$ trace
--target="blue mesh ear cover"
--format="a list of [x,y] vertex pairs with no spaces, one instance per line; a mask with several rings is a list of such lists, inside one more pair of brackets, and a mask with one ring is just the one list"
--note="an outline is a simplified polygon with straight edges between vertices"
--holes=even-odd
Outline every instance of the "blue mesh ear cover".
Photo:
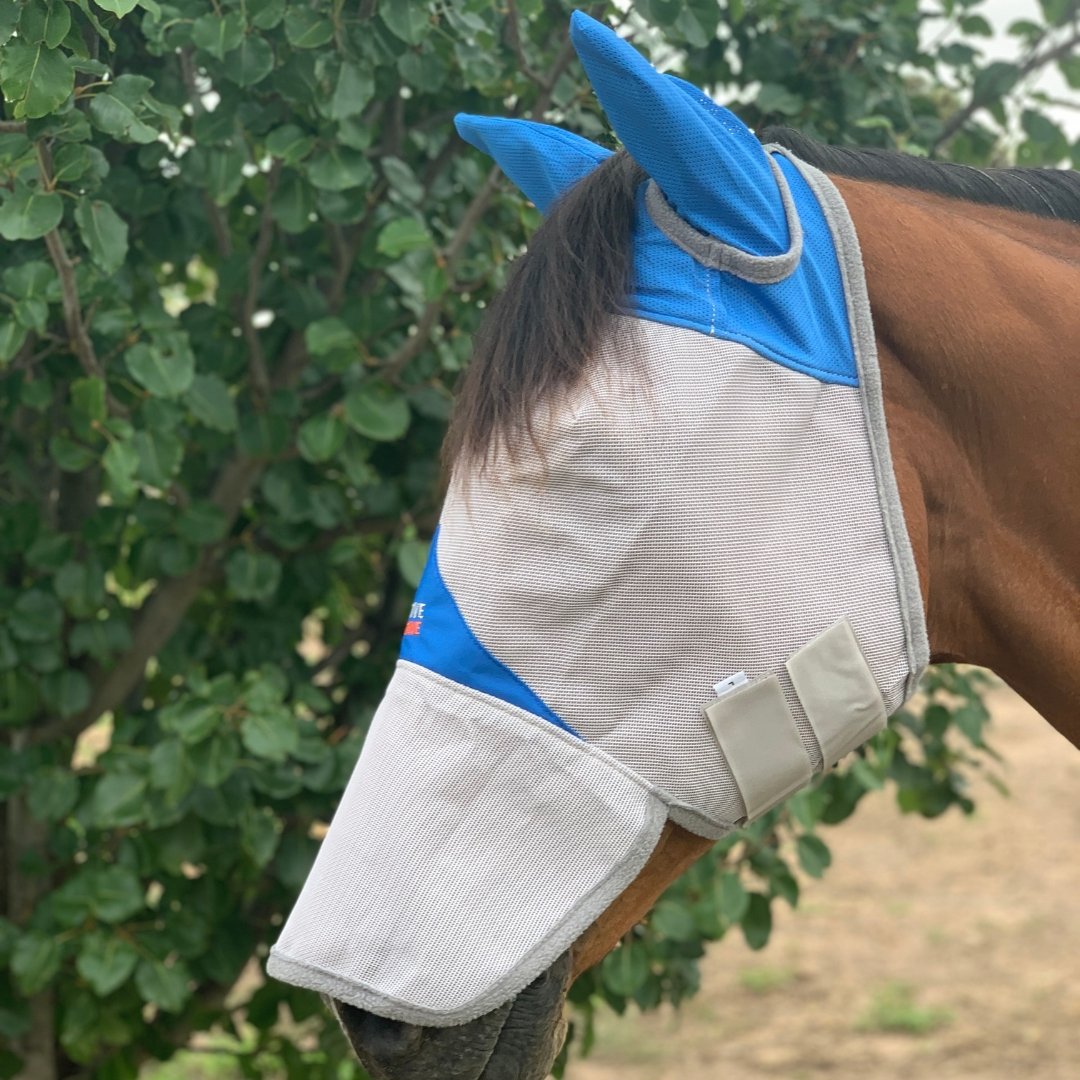
[[454,124],[463,139],[495,160],[502,170],[545,215],[553,203],[566,191],[611,155],[610,151],[582,137],[554,126],[519,119],[457,114]]
[[704,233],[753,255],[778,255],[788,250],[790,241],[781,197],[765,151],[742,121],[681,80],[658,73],[649,62],[615,32],[580,11],[573,12],[570,36],[604,111],[626,149],[658,185],[680,216]]

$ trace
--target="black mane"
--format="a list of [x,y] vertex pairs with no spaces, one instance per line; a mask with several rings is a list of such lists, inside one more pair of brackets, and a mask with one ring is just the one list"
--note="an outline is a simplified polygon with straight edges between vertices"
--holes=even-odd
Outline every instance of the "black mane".
[[820,143],[795,130],[772,126],[757,133],[763,143],[778,143],[809,164],[827,172],[854,179],[867,179],[944,195],[986,205],[992,205],[1080,224],[1080,171],[1043,168],[995,168],[981,169],[967,165],[935,161],[885,149],[832,146]]

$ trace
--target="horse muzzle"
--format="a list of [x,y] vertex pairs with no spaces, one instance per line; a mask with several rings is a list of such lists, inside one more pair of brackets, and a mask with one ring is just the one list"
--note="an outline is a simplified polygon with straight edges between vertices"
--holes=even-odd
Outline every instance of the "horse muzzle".
[[565,998],[571,979],[572,966],[569,950],[511,1001],[467,1023],[450,1027],[426,1027],[387,1019],[336,1000],[331,1004],[357,1057],[375,1080],[544,1080],[566,1039]]

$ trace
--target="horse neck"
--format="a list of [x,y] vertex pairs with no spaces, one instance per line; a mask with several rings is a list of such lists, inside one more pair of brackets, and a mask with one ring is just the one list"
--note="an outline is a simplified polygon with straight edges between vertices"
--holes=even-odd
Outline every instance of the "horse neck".
[[834,178],[848,205],[860,239],[881,364],[888,426],[897,478],[921,578],[933,660],[961,660],[989,667],[1015,688],[1076,746],[1080,741],[1080,227],[881,184]]

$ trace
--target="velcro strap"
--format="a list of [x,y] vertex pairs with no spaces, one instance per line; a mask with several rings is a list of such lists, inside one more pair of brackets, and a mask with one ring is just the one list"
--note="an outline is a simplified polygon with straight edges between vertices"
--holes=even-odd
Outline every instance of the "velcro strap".
[[826,769],[886,726],[886,707],[879,689],[860,649],[850,623],[845,617],[790,657],[785,666],[818,741]]
[[744,802],[748,820],[755,819],[810,781],[812,774],[809,758],[803,748],[796,724],[786,703],[778,678],[773,675],[731,692],[706,707],[705,712],[731,770]]

